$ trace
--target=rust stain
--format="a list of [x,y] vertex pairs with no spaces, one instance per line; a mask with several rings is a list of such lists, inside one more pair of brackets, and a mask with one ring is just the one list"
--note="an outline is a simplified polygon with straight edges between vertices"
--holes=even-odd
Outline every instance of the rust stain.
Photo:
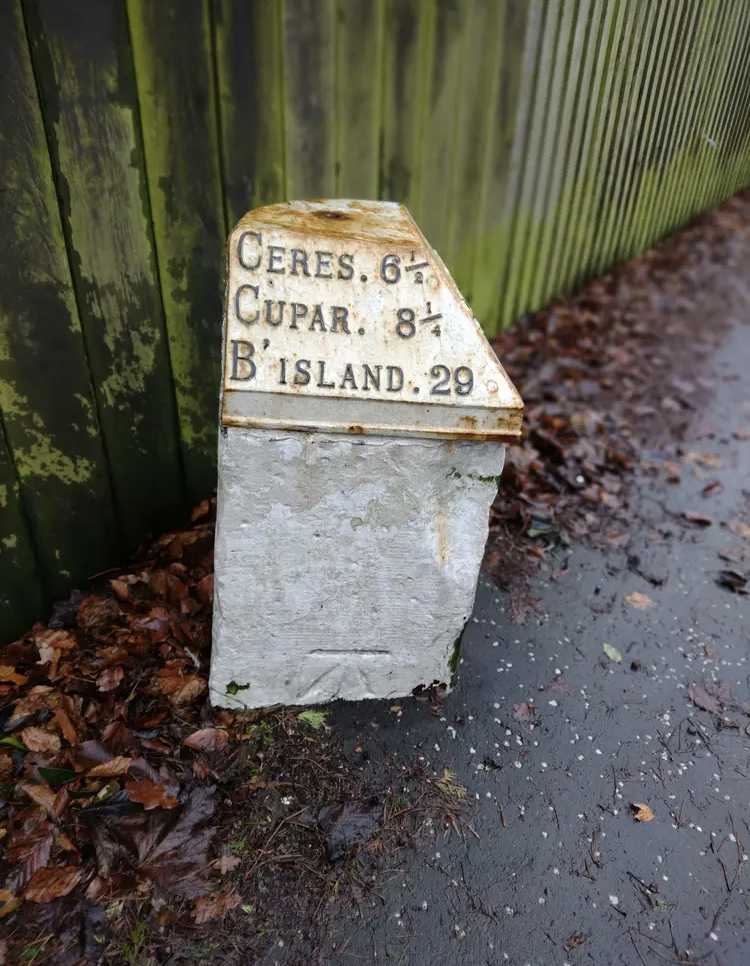
[[476,429],[477,425],[477,421],[476,417],[469,415],[465,415],[460,417],[459,422],[464,425],[472,429]]
[[447,517],[443,512],[439,512],[437,524],[439,565],[442,567],[446,566],[449,550],[447,528]]
[[333,208],[330,201],[317,199],[304,202],[291,202],[272,205],[249,212],[240,220],[232,235],[247,228],[267,228],[286,231],[292,236],[310,236],[354,241],[377,247],[387,245],[394,251],[417,249],[423,250],[427,247],[414,222],[404,209],[390,209],[385,211],[378,202],[347,202],[345,209]]
[[360,424],[349,425],[314,423],[300,423],[293,420],[279,420],[270,425],[267,418],[262,416],[254,417],[234,414],[223,408],[221,423],[225,426],[268,429],[283,431],[344,433],[348,435],[369,435],[379,437],[393,437],[413,436],[420,438],[442,439],[451,445],[456,440],[482,442],[489,441],[497,443],[518,444],[519,434],[502,433],[495,431],[477,432],[461,429],[450,430],[425,429],[416,434],[410,429],[400,429],[396,427],[378,426],[366,427]]
[[314,213],[316,217],[325,219],[346,220],[352,220],[352,216],[349,215],[342,212],[332,211],[319,211]]

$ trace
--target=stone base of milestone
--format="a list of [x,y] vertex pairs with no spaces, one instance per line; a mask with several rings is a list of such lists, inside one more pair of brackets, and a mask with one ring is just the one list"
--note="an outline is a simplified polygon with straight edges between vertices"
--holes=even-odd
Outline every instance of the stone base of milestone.
[[496,442],[339,435],[231,427],[220,434],[213,637],[210,683],[211,702],[216,706],[253,708],[278,704],[305,705],[339,699],[389,698],[407,695],[420,686],[450,684],[458,639],[470,615],[488,531],[488,517],[504,462],[505,446]]

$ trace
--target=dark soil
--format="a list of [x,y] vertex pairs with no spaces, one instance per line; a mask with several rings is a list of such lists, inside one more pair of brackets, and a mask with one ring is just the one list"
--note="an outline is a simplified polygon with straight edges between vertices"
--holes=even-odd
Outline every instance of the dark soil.
[[135,562],[97,578],[0,655],[0,964],[327,963],[392,960],[396,963],[744,963],[747,916],[742,875],[750,833],[747,799],[748,735],[747,624],[743,624],[750,532],[747,500],[750,340],[744,323],[750,315],[750,199],[739,196],[621,269],[526,320],[497,342],[497,351],[528,405],[523,442],[511,451],[493,513],[486,565],[453,693],[428,692],[410,699],[238,714],[212,710],[206,699],[212,589],[212,504],[204,501],[187,530],[145,542]]

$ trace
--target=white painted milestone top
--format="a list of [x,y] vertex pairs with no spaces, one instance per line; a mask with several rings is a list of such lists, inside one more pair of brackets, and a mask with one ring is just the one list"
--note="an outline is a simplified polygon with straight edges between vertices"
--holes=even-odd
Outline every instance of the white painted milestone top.
[[244,217],[230,236],[221,424],[225,425],[334,433],[502,441],[520,434],[522,402],[441,260],[426,241],[404,206],[394,203],[338,200],[284,203],[256,210]]

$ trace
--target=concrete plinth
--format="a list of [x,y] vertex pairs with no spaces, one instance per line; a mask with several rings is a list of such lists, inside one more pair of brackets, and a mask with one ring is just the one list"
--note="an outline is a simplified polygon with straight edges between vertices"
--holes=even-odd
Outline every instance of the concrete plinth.
[[368,436],[354,439],[340,435],[233,428],[220,439],[214,630],[211,675],[211,703],[228,707],[318,703],[341,697],[352,699],[403,696],[422,684],[450,683],[454,648],[471,611],[488,529],[488,515],[503,464],[505,446],[497,443]]

